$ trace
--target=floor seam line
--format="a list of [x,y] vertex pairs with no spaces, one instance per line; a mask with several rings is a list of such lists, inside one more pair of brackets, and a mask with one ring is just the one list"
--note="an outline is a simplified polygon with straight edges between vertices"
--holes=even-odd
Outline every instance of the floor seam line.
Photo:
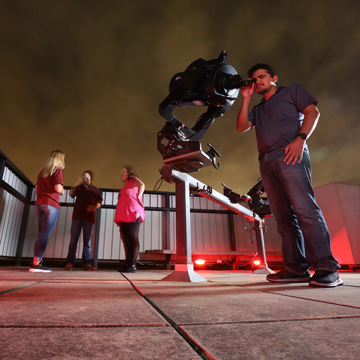
[[40,283],[40,281],[36,281],[38,282],[33,282],[28,284],[22,285],[11,289],[5,290],[0,292],[0,295],[14,291],[30,286]]
[[180,326],[199,326],[220,325],[243,324],[254,324],[252,323],[259,324],[269,323],[290,322],[311,321],[324,320],[353,319],[360,318],[360,315],[340,315],[338,316],[325,317],[307,318],[286,319],[270,320],[255,320],[227,322],[223,322],[203,323],[184,323],[177,325]]
[[154,310],[166,320],[169,324],[185,341],[202,359],[207,360],[215,360],[204,348],[193,339],[191,337],[182,327],[178,325],[162,310],[150,299],[146,295],[128,278],[123,274],[122,274],[130,283],[133,287],[138,293]]
[[138,328],[143,327],[141,328],[160,327],[170,327],[170,325],[168,324],[162,324],[158,323],[160,324],[77,324],[69,325],[71,324],[61,325],[0,325],[0,329],[3,328],[34,328],[32,329],[41,328]]
[[330,302],[322,300],[312,299],[304,297],[294,296],[296,295],[282,294],[270,291],[262,291],[265,293],[282,296],[294,298],[298,299],[305,300],[322,303],[333,305],[357,309],[360,309],[360,307],[351,305],[341,304]]

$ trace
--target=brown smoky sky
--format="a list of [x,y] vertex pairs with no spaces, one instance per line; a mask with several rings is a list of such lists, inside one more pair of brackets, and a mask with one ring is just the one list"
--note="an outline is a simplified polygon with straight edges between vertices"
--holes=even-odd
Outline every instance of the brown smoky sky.
[[[225,49],[228,54],[228,63],[234,66],[243,78],[251,66],[259,62],[270,63],[277,71],[279,78],[278,84],[284,86],[294,82],[302,84],[317,100],[321,116],[318,126],[308,142],[313,166],[313,184],[317,186],[332,182],[360,183],[360,163],[358,159],[360,144],[360,78],[358,72],[360,61],[360,3],[355,0],[286,1],[200,0],[164,1],[130,0],[6,0],[0,2],[0,129],[1,149],[33,183],[53,148],[66,152],[65,185],[72,185],[83,170],[92,169],[95,174],[94,185],[105,188],[121,188],[120,173],[122,165],[132,164],[149,191],[160,177],[158,170],[163,166],[162,157],[156,147],[157,134],[166,122],[158,113],[158,106],[167,95],[169,82],[174,74],[184,69],[197,58],[214,59]],[[223,182],[242,194],[255,184],[259,176],[255,132],[239,133],[235,129],[236,117],[241,104],[241,95],[228,112],[211,126],[201,141],[206,150],[208,141],[222,154],[221,169],[205,168],[192,175],[219,191]],[[189,127],[193,126],[199,114],[207,110],[203,106],[176,110],[176,116]],[[173,185],[164,184],[160,190],[173,191]],[[256,95],[254,105],[262,99]]]

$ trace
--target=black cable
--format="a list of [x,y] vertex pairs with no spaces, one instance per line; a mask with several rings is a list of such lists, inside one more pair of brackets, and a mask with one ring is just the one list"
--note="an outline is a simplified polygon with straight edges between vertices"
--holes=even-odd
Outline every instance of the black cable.
[[[153,191],[157,191],[161,188],[163,181],[163,177],[160,177],[160,178],[156,183],[154,187]],[[159,182],[160,182],[160,184],[157,189],[156,187]]]

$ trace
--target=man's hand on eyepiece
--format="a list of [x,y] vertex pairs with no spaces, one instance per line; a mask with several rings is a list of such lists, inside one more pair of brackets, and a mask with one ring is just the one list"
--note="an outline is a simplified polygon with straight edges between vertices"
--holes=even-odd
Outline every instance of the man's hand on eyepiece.
[[[241,88],[241,90],[243,98],[251,98],[253,96],[255,83],[253,81],[249,86],[245,86]],[[251,80],[250,78],[249,80]]]

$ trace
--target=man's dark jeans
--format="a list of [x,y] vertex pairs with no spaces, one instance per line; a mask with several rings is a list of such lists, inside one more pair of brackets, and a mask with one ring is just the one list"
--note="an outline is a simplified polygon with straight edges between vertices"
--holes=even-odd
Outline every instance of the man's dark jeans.
[[310,267],[316,270],[336,271],[340,267],[337,261],[332,255],[330,235],[322,213],[316,202],[311,180],[311,166],[308,149],[304,150],[302,162],[294,165],[287,165],[283,162],[285,155],[283,149],[276,149],[263,155],[260,159],[260,170],[264,187],[269,200],[271,210],[276,218],[278,231],[282,238],[282,249],[286,269],[298,275],[302,274]]
[[69,246],[69,249],[67,257],[67,263],[74,265],[76,261],[76,254],[78,242],[82,229],[83,231],[83,249],[82,260],[84,264],[91,263],[91,240],[92,234],[94,227],[94,223],[89,221],[72,220],[71,231],[71,238]]

